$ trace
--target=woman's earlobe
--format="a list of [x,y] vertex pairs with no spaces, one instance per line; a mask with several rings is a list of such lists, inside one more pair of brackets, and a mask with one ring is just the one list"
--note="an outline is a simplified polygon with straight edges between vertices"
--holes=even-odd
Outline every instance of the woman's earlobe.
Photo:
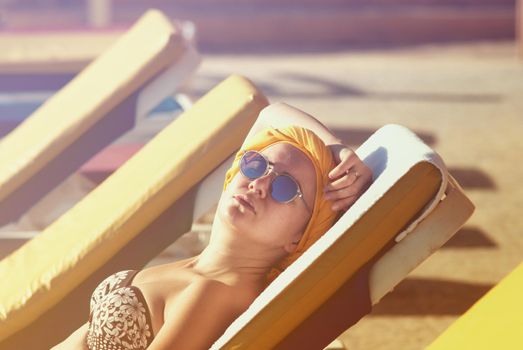
[[297,248],[299,241],[299,240],[294,242],[288,243],[284,246],[285,251],[287,251],[289,253],[293,253]]

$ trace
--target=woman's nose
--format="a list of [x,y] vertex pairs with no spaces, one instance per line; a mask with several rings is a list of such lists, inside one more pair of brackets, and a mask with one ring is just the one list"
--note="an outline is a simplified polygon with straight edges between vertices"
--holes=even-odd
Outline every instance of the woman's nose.
[[251,180],[248,186],[249,190],[251,190],[257,194],[262,198],[266,198],[268,192],[270,187],[271,179],[271,175],[269,172],[269,174],[253,180]]

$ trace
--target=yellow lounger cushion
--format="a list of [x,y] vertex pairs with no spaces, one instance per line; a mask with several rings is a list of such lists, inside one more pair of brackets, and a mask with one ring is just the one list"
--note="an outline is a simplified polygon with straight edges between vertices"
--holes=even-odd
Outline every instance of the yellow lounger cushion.
[[456,321],[427,348],[431,350],[444,349],[452,350],[471,349],[477,350],[486,349],[523,349],[523,263],[522,263],[484,296]]
[[437,205],[444,194],[447,183],[447,171],[440,157],[407,129],[397,125],[387,125],[379,130],[357,150],[358,155],[373,169],[375,177],[374,183],[334,226],[273,282],[213,345],[212,349],[266,349],[273,348],[325,301],[359,269],[374,257],[387,243],[403,236],[402,232],[411,232]]
[[125,34],[109,49],[72,80],[68,85],[53,96],[18,127],[0,141],[0,202],[19,188],[31,177],[70,145],[75,140],[133,92],[171,64],[178,57],[184,52],[183,37],[177,32],[167,18],[158,11],[149,11]]
[[264,96],[248,81],[238,76],[231,76],[202,98],[191,108],[167,127],[103,183],[35,238],[0,262],[0,279],[7,282],[0,290],[0,341],[27,325],[63,298],[94,271],[103,265],[155,218],[236,150],[267,102]]

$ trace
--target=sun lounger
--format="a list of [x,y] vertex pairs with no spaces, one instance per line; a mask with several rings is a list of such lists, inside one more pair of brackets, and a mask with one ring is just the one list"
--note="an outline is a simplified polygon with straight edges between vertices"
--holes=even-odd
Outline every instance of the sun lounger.
[[[90,295],[98,283],[111,273],[124,269],[141,268],[184,233],[190,231],[193,220],[206,213],[216,201],[216,197],[209,201],[209,189],[221,185],[225,171],[229,165],[233,154],[239,147],[263,107],[268,104],[265,98],[252,84],[240,77],[234,76],[221,83],[163,130],[121,167],[75,206],[32,240],[0,262],[0,279],[6,282],[0,290],[0,349],[47,349],[61,340],[87,320]],[[208,173],[219,174],[206,179]]]
[[436,339],[427,349],[432,350],[445,349],[472,349],[476,350],[499,349],[523,349],[523,336],[522,332],[523,320],[523,263],[517,267],[477,302]]
[[125,132],[129,130],[163,99],[171,94],[192,74],[199,62],[198,54],[161,12],[152,10],[147,13],[109,49],[93,62],[14,130],[0,141],[0,227],[15,220],[49,191],[82,165],[87,160]]
[[375,177],[372,185],[361,197],[337,222],[334,226],[276,279],[226,331],[215,343],[211,349],[322,349],[338,336],[370,311],[371,305],[375,304],[421,262],[442,245],[459,229],[472,213],[473,205],[466,197],[457,183],[447,171],[441,158],[406,128],[396,125],[387,125],[376,132],[356,152],[372,168]]

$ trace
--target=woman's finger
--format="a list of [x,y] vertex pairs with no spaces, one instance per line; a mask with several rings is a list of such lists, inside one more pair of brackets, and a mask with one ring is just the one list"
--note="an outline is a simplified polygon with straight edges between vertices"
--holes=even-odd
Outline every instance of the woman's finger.
[[[333,196],[332,201],[333,201],[333,210],[338,210],[344,209],[346,210],[365,192],[368,187],[367,183],[360,181],[357,185],[349,187],[345,190],[338,191],[329,193],[332,194],[338,192],[338,194]],[[342,193],[340,192],[345,192],[341,195],[338,195]],[[334,208],[339,208],[335,209]]]
[[358,182],[357,184],[352,184],[348,186],[336,189],[325,193],[325,199],[329,200],[334,201],[345,198],[355,195],[361,194],[363,188],[362,183]]
[[342,154],[340,156],[340,163],[336,165],[336,167],[330,171],[328,175],[330,179],[335,179],[341,176],[349,169],[356,165],[356,164],[359,159],[355,153],[351,149],[345,148],[347,149],[341,150]]
[[329,190],[325,194],[326,199],[331,200],[333,210],[346,210],[352,206],[356,201],[370,186],[372,182],[372,171],[364,163],[362,166],[358,166],[359,172],[354,171],[352,177],[356,179],[349,185],[344,186],[352,180],[348,179],[351,177],[350,173],[326,186]]
[[328,175],[330,179],[335,179],[343,175],[348,168],[348,159],[344,159],[333,169],[330,171]]
[[344,175],[336,180],[326,185],[324,189],[325,192],[335,191],[352,185],[357,181],[360,176],[360,175],[357,171],[353,170],[354,171],[346,171]]
[[347,197],[345,198],[334,202],[332,206],[332,210],[338,211],[341,210],[346,210],[355,203],[359,196],[357,195],[353,195],[355,196]]

